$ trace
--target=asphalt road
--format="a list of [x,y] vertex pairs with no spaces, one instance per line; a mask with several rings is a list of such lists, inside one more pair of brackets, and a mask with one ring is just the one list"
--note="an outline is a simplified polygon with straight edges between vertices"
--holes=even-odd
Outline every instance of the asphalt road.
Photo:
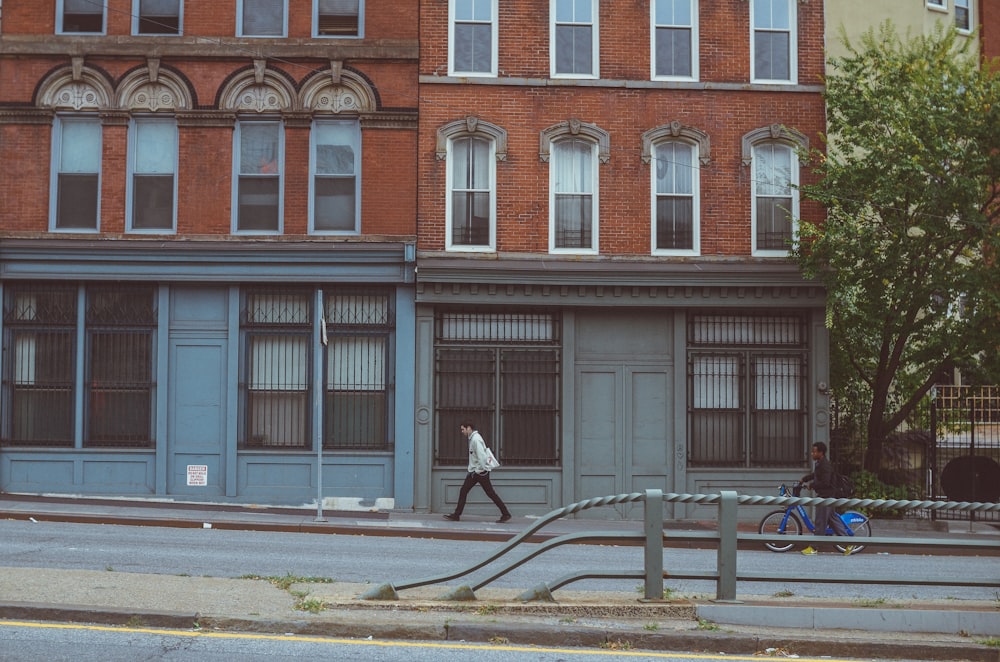
[[[0,520],[0,564],[9,567],[81,569],[196,576],[239,577],[245,575],[319,577],[354,583],[397,583],[460,569],[482,559],[499,546],[491,542],[205,529],[190,529]],[[819,568],[849,577],[893,574],[923,577],[965,578],[971,576],[996,576],[996,557],[954,556],[943,555],[917,556],[865,552],[849,557],[831,553],[808,557],[794,552],[779,554],[763,551],[741,551],[738,558],[741,571],[799,570],[804,579]],[[996,589],[890,585],[791,583],[740,582],[740,594],[769,595],[784,591],[798,596],[878,600],[943,599],[998,600]],[[577,569],[642,568],[642,548],[587,545],[559,547],[497,580],[493,587],[529,588]],[[714,550],[666,549],[663,564],[666,570],[714,569],[716,559]],[[632,580],[589,580],[571,585],[574,590],[637,591],[639,582]],[[667,580],[666,587],[683,595],[713,595],[715,582],[691,580]],[[485,576],[481,570],[472,577]]]

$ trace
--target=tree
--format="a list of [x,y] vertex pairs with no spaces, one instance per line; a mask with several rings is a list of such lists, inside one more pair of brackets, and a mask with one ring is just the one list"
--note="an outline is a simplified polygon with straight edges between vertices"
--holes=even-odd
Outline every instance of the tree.
[[842,34],[848,54],[831,60],[825,88],[828,117],[826,153],[814,150],[808,157],[819,176],[817,184],[803,187],[803,196],[820,202],[828,213],[823,223],[800,222],[800,241],[793,251],[806,275],[822,280],[828,291],[827,321],[831,331],[831,381],[835,398],[855,397],[865,404],[855,414],[867,442],[864,468],[879,474],[885,438],[912,415],[934,384],[954,368],[982,373],[996,370],[1000,336],[1000,197],[1000,80],[995,63],[982,63],[953,28],[940,28],[932,35],[900,38],[890,22],[864,34],[857,48]]

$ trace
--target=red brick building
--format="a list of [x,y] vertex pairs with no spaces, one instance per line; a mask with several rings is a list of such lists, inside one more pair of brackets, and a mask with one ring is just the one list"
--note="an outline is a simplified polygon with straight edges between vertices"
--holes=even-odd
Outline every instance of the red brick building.
[[167,496],[199,499],[297,503],[320,497],[411,505],[412,491],[412,338],[416,192],[418,6],[414,0],[238,0],[5,0],[0,28],[0,268],[3,305],[3,385],[0,397],[0,490]]
[[[809,171],[798,162],[798,148],[819,147],[825,119],[822,98],[824,3],[787,0],[654,0],[650,2],[421,0],[419,190],[418,218],[416,452],[418,463],[415,507],[447,512],[456,499],[467,461],[458,421],[471,416],[506,466],[493,481],[515,512],[648,488],[695,493],[728,489],[769,493],[788,471],[806,468],[810,443],[828,439],[827,358],[823,288],[804,280],[786,253],[799,217],[816,219],[822,210],[800,201],[796,185],[809,181]],[[676,516],[696,514],[679,506]]]

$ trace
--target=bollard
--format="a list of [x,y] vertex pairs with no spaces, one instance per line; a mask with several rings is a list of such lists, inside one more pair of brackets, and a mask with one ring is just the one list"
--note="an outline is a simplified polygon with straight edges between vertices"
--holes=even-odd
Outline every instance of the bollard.
[[645,493],[644,514],[645,554],[645,587],[644,596],[646,600],[663,600],[663,504],[662,491],[657,489],[647,489]]
[[717,602],[736,602],[737,548],[737,493],[733,491],[720,491],[718,523],[719,533],[719,540],[717,562]]

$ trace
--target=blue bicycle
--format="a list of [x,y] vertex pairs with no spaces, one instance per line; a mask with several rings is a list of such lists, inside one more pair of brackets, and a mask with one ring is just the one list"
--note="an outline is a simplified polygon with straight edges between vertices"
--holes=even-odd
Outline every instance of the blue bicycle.
[[[815,526],[802,505],[794,505],[782,510],[776,510],[769,513],[760,520],[759,534],[801,536],[806,530],[815,535]],[[872,536],[870,522],[868,516],[856,511],[849,511],[839,514],[849,535],[853,537],[868,537]],[[864,545],[853,542],[835,545],[840,552],[853,554],[862,551]],[[794,543],[768,542],[764,545],[773,552],[784,552],[794,548]],[[791,491],[791,496],[799,497],[803,486],[800,482],[794,482]],[[781,496],[787,496],[790,492],[783,483],[778,491]],[[834,533],[829,526],[825,534],[829,535]],[[836,537],[838,541],[844,537]]]

